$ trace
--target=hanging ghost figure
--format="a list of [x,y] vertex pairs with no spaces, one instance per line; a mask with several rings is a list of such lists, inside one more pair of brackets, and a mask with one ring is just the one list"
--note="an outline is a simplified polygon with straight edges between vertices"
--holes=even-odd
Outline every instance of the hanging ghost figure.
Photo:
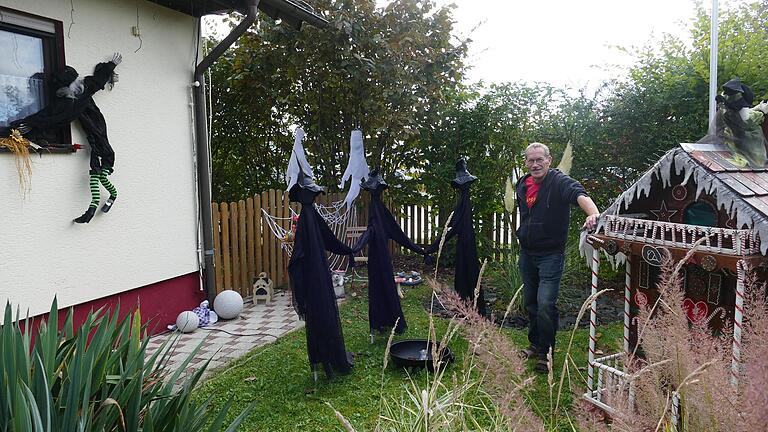
[[362,131],[358,129],[351,132],[350,143],[350,151],[348,164],[342,178],[339,188],[343,190],[346,181],[351,179],[350,188],[345,198],[344,202],[349,209],[356,198],[359,194],[361,180],[367,179],[369,174],[369,169],[365,157],[365,152],[363,142]]
[[315,178],[312,169],[307,160],[304,148],[302,143],[305,136],[305,132],[301,127],[297,127],[294,133],[295,135],[294,144],[287,169],[286,174],[287,190],[290,191],[291,189],[298,181],[299,173],[303,171],[304,174],[310,178]]
[[[463,158],[456,162],[456,177],[451,183],[454,188],[459,191],[459,200],[453,212],[453,216],[447,228],[446,242],[456,235],[457,239],[456,244],[454,288],[462,299],[473,302],[479,274],[479,262],[475,232],[473,224],[473,211],[469,191],[471,184],[477,180],[476,176],[470,174],[467,170],[466,162]],[[485,315],[485,303],[482,288],[478,293],[476,306],[480,314]],[[432,254],[437,252],[441,240],[439,237],[432,245],[426,248],[426,254]]]
[[731,149],[745,158],[753,168],[763,168],[768,160],[768,143],[762,129],[762,125],[765,117],[768,112],[768,103],[763,102],[751,109],[754,98],[754,94],[751,89],[737,78],[727,81],[723,86],[723,93],[716,98],[719,103],[717,119],[717,129],[718,135]]
[[349,372],[353,364],[351,355],[346,352],[330,268],[326,255],[326,251],[342,255],[349,255],[352,261],[353,250],[338,240],[314,206],[315,197],[324,192],[323,188],[315,184],[301,143],[304,133],[299,127],[296,132],[296,139],[286,175],[290,201],[301,203],[301,210],[296,225],[294,245],[288,267],[292,292],[292,303],[299,317],[305,321],[308,359],[314,372],[317,365],[322,365],[328,377]]
[[106,122],[101,112],[91,96],[109,84],[110,90],[117,81],[117,74],[113,71],[122,61],[122,56],[116,52],[110,61],[97,64],[92,75],[79,79],[77,71],[69,66],[54,74],[53,81],[57,87],[55,100],[41,111],[10,124],[34,142],[36,138],[78,119],[91,148],[89,178],[91,201],[85,213],[73,221],[77,223],[89,223],[100,203],[100,184],[111,194],[102,208],[103,213],[109,212],[117,197],[117,190],[107,178],[114,172],[115,153],[108,140]]
[[393,276],[394,272],[388,245],[390,239],[406,248],[424,256],[424,249],[413,243],[405,234],[383,202],[381,195],[388,187],[377,169],[369,173],[368,179],[362,183],[362,188],[368,191],[371,196],[368,212],[368,227],[352,249],[358,251],[368,244],[369,306],[369,324],[372,335],[374,331],[382,331],[393,328],[397,321],[396,333],[401,334],[406,328],[405,318],[402,311],[399,297]]

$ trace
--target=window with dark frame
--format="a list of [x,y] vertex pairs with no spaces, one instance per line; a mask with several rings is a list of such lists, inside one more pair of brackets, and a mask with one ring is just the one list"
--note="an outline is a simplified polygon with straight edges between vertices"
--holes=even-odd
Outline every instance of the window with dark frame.
[[[63,39],[63,27],[61,22],[2,7],[0,7],[0,52],[4,53],[0,58],[0,129],[6,130],[11,122],[41,111],[55,96],[55,89],[51,83],[53,73],[64,66]],[[71,137],[69,125],[47,134],[48,143],[71,144]]]

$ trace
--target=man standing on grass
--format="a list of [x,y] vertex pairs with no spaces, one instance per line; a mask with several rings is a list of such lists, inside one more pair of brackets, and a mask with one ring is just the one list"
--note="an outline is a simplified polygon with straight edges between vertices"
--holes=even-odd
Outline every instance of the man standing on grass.
[[528,173],[519,180],[516,186],[516,193],[520,219],[517,235],[520,245],[519,266],[524,283],[523,294],[525,307],[529,315],[529,348],[523,351],[526,358],[536,358],[535,371],[543,373],[548,372],[546,356],[551,348],[554,353],[555,335],[558,327],[558,311],[556,305],[565,259],[565,248],[569,227],[570,205],[577,205],[588,215],[584,227],[588,229],[594,229],[599,213],[597,207],[580,183],[558,170],[550,168],[552,158],[548,147],[540,143],[532,143],[525,149],[525,163]]

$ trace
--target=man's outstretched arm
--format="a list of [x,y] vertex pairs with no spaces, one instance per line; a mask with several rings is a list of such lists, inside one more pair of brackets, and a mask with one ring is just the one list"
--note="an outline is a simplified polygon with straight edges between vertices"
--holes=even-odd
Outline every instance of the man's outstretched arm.
[[600,213],[595,203],[589,196],[585,195],[580,195],[577,199],[577,203],[587,216],[586,220],[583,227],[589,230],[593,230],[597,223],[597,219]]

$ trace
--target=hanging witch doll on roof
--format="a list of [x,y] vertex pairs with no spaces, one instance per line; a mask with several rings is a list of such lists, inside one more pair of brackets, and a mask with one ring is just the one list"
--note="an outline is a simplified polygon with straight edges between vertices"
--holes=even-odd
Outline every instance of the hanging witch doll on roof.
[[96,64],[93,75],[78,79],[78,72],[68,65],[53,75],[53,82],[57,89],[55,99],[42,110],[11,123],[10,127],[19,131],[25,138],[44,146],[50,132],[78,119],[91,147],[89,178],[91,201],[85,213],[73,221],[76,223],[89,223],[100,204],[100,184],[111,194],[102,207],[102,212],[108,212],[117,198],[117,190],[107,178],[114,172],[115,154],[108,140],[106,122],[92,96],[107,86],[111,89],[117,80],[117,75],[113,70],[122,62],[122,56],[117,52],[109,61]]
[[716,97],[718,108],[716,115],[716,137],[708,136],[698,142],[700,143],[725,144],[735,155],[730,161],[735,165],[743,167],[762,168],[768,163],[768,142],[762,128],[765,118],[768,113],[768,102],[763,101],[752,108],[754,100],[754,94],[750,87],[742,83],[738,77],[726,82],[722,87],[722,93]]

